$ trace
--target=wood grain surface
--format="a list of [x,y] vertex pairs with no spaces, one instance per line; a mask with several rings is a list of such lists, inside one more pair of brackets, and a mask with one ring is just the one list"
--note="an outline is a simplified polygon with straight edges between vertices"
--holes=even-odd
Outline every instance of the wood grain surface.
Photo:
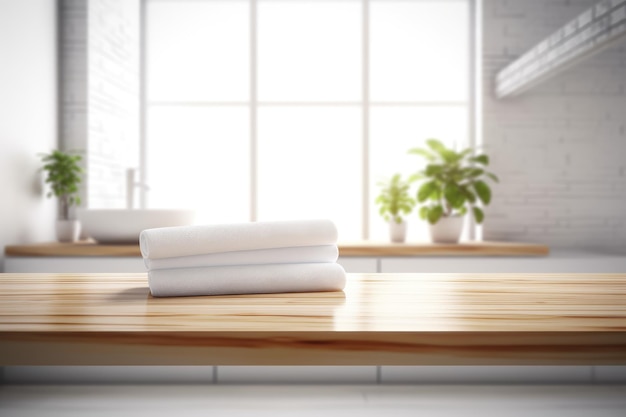
[[20,245],[10,245],[5,247],[5,256],[32,257],[135,257],[142,257],[139,245],[127,244],[99,244],[93,241],[82,241],[74,243],[49,242],[45,243]]
[[[549,248],[544,245],[525,243],[501,242],[464,242],[457,244],[407,243],[399,244],[395,243],[363,241],[351,243],[347,242],[338,244],[340,256],[544,256],[549,254]],[[112,257],[137,257],[141,255],[138,245],[108,245],[98,244],[92,241],[87,241],[76,243],[61,243],[55,242],[38,244],[6,246],[4,255],[11,256],[30,256],[34,257],[63,256],[76,256],[95,257],[99,256]]]
[[545,245],[525,243],[503,242],[462,242],[455,244],[411,243],[392,243],[364,241],[353,243],[340,243],[339,248],[340,256],[488,256],[545,256],[549,254],[549,248]]
[[516,364],[555,365],[626,364],[626,274],[349,274],[347,286],[343,292],[161,298],[150,297],[146,274],[0,274],[0,365],[142,364],[211,365],[315,365],[445,365]]

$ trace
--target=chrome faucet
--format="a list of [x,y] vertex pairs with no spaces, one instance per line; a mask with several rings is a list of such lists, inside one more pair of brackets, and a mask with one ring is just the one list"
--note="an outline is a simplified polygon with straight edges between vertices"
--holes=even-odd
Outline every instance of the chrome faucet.
[[134,168],[128,168],[126,171],[126,209],[134,209],[135,193],[135,188],[139,188],[145,190],[149,190],[149,187],[144,183],[135,180],[137,170]]

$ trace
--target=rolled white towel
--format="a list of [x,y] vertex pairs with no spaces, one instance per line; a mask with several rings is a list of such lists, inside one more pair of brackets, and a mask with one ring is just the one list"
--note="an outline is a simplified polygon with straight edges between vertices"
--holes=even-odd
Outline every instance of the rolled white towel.
[[249,265],[254,264],[258,265],[267,264],[298,263],[323,263],[336,262],[338,258],[338,249],[336,245],[322,245],[318,246],[307,246],[253,250],[224,252],[199,255],[152,259],[150,258],[144,258],[144,263],[149,270],[181,268],[216,266]]
[[308,264],[279,264],[257,265],[225,266],[153,270],[148,272],[150,291],[154,297],[213,295],[300,292],[339,291],[345,287],[346,277],[344,269],[338,263],[310,263]]
[[299,246],[311,246],[337,244],[337,230],[333,222],[329,220],[303,220],[297,221],[261,222],[173,227],[150,229],[142,231],[140,235],[140,249],[144,258],[154,259],[225,252]]

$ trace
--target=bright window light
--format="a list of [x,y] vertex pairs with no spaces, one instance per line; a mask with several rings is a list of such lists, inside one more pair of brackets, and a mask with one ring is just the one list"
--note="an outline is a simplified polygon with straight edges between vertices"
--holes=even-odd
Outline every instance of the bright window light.
[[150,157],[148,174],[150,190],[147,194],[150,208],[194,208],[197,212],[197,222],[202,223],[241,222],[249,220],[249,122],[247,109],[235,107],[152,106],[149,111],[148,142],[147,149]]
[[362,158],[360,109],[351,107],[264,107],[259,112],[259,156],[258,179],[259,183],[258,214],[259,220],[283,220],[309,218],[332,218],[337,225],[341,236],[359,236],[361,231],[362,214],[362,185],[361,164]]
[[258,63],[259,101],[357,101],[361,99],[362,93],[361,70],[362,66],[361,45],[361,1],[355,0],[332,1],[326,0],[295,1],[275,0],[259,0],[258,19]]
[[371,95],[372,101],[467,101],[468,93],[468,48],[469,28],[468,5],[466,0],[427,1],[385,0],[371,0],[370,43]]
[[199,1],[195,0],[167,1],[148,1],[147,14],[147,65],[148,97],[150,101],[249,101],[249,2],[242,0],[219,0]]
[[[469,0],[147,0],[146,43],[146,105],[147,129],[145,143],[148,207],[180,207],[197,209],[199,223],[316,218],[328,217],[337,224],[342,242],[363,239],[388,240],[387,226],[373,203],[379,191],[377,181],[400,171],[405,177],[419,169],[419,158],[407,154],[408,148],[423,145],[426,138],[435,137],[456,148],[468,145],[469,35]],[[414,214],[410,220],[409,241],[428,241],[427,225]]]

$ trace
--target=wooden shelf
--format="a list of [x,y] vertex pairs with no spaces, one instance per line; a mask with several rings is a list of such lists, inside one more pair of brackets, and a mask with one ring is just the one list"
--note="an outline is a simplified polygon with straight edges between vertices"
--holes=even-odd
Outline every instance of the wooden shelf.
[[[368,242],[338,243],[340,256],[369,256],[373,257],[390,256],[527,256],[547,256],[550,249],[544,245],[507,242],[466,242],[458,244],[444,244],[414,243],[396,244],[381,242]],[[64,243],[53,242],[40,244],[6,246],[5,251],[5,256],[36,257],[56,257],[60,256],[77,257],[137,257],[141,256],[139,245],[102,245],[94,242]]]
[[150,297],[146,274],[0,274],[0,365],[429,365],[626,365],[626,274],[349,274],[346,289],[341,292],[162,298]]
[[53,242],[37,244],[5,246],[5,256],[36,257],[142,257],[139,245],[125,244],[116,245],[106,244],[99,244],[92,241],[85,241],[76,243],[65,243]]
[[374,256],[378,257],[385,256],[545,256],[549,254],[549,248],[545,245],[523,243],[503,242],[462,242],[458,244],[407,243],[400,244],[367,242],[358,242],[353,244],[347,243],[339,244],[339,248],[340,256]]

